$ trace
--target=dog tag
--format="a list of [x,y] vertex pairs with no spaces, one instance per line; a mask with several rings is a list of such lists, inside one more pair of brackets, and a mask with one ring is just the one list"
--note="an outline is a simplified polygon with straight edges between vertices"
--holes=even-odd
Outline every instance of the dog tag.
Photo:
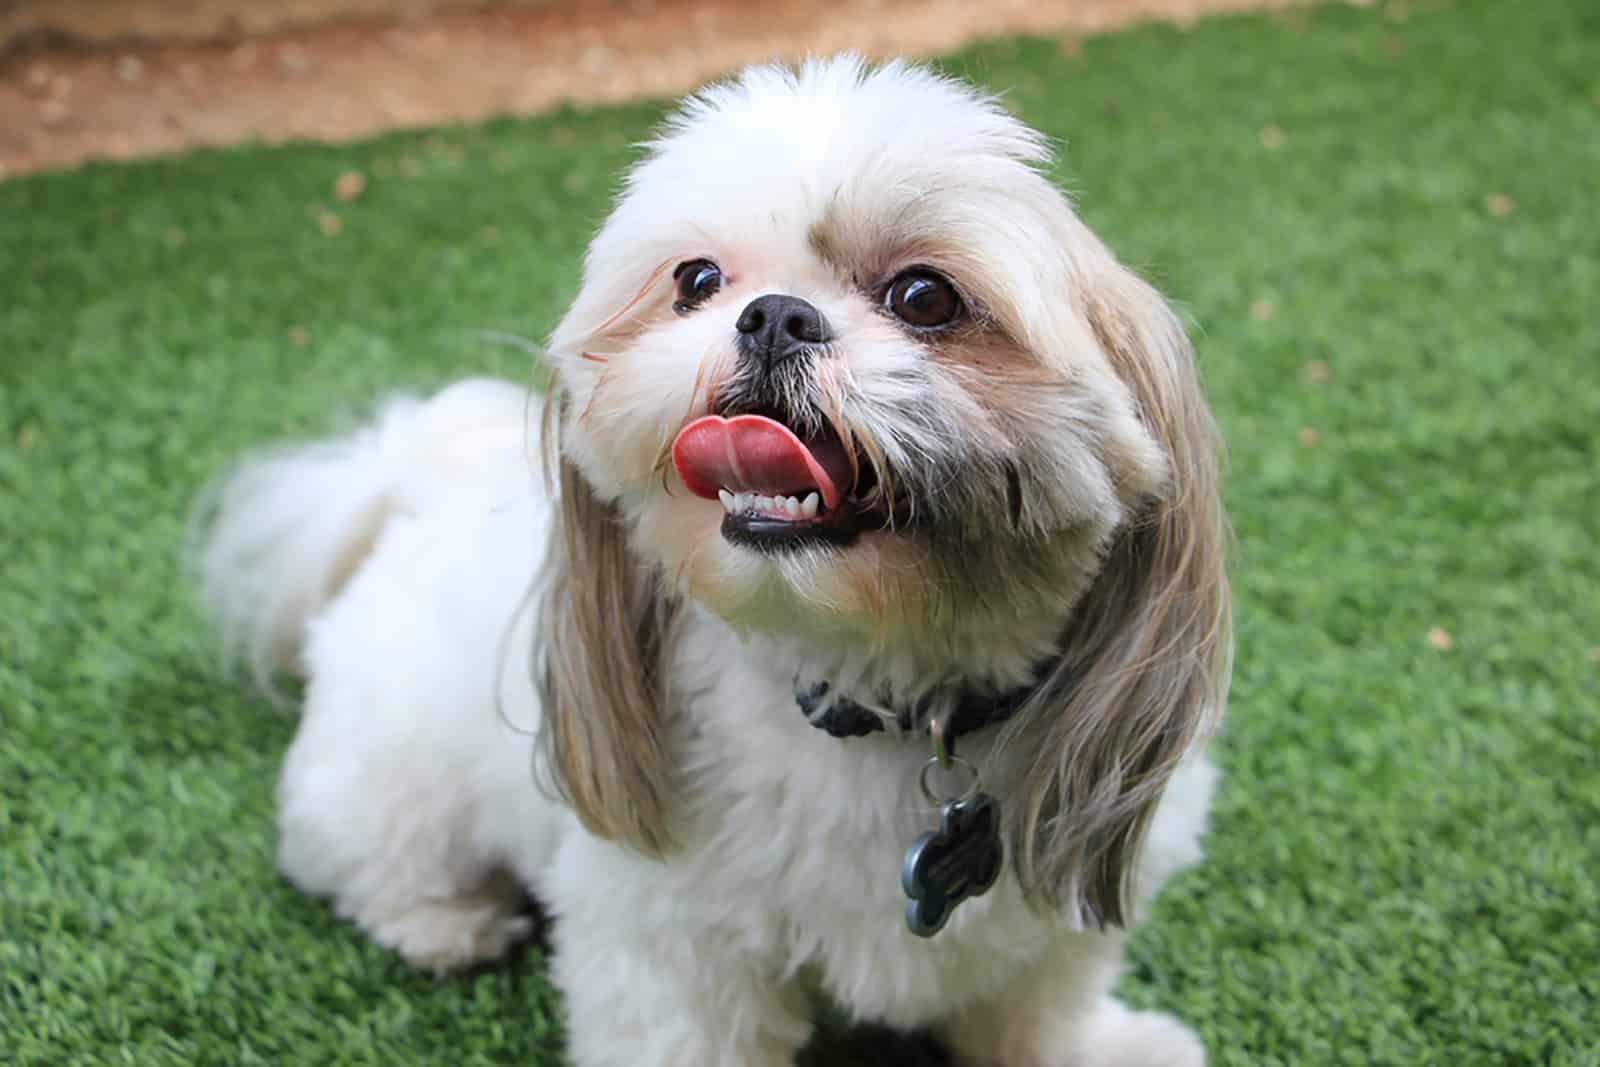
[[930,938],[942,929],[957,906],[966,899],[982,895],[996,883],[1004,863],[998,808],[991,796],[980,791],[966,800],[946,800],[941,808],[941,827],[919,835],[904,857],[902,868],[902,886],[909,899],[905,916],[912,934]]

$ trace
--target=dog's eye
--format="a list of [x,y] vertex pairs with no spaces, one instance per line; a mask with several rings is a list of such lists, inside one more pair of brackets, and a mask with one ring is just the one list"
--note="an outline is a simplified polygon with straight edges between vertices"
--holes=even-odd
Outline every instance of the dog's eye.
[[706,259],[696,259],[679,264],[674,273],[676,285],[676,297],[672,307],[678,314],[686,314],[705,302],[721,288],[723,280],[722,272],[716,264]]
[[912,327],[927,330],[950,326],[962,316],[964,307],[961,297],[949,280],[928,268],[916,267],[901,273],[890,284],[884,293],[884,305],[891,314]]

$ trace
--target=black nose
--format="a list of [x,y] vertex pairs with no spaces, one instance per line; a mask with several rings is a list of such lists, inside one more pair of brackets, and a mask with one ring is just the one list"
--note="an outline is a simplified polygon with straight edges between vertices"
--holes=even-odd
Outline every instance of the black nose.
[[751,301],[742,311],[736,323],[741,351],[773,364],[802,353],[810,346],[826,342],[829,338],[828,326],[821,314],[812,304],[800,298],[779,294],[768,294]]

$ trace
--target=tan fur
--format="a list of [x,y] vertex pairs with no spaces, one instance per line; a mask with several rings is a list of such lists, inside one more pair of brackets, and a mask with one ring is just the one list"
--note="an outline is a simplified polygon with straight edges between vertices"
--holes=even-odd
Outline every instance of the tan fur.
[[[676,606],[661,590],[659,577],[644,570],[627,550],[623,522],[613,506],[599,499],[569,459],[557,458],[560,414],[546,416],[546,452],[559,468],[560,521],[554,529],[540,622],[545,651],[543,666],[544,715],[539,737],[541,764],[556,791],[568,801],[589,831],[656,855],[668,849],[673,769],[666,734],[666,643]],[[552,399],[546,412],[555,412],[560,402]]]
[[1130,877],[1149,819],[1171,775],[1191,744],[1209,730],[1224,699],[1231,649],[1229,594],[1225,571],[1225,524],[1218,493],[1217,439],[1182,327],[1156,291],[1108,258],[1087,283],[1083,310],[1115,370],[1135,396],[1144,423],[1167,454],[1170,472],[1165,488],[1122,528],[1107,551],[1104,568],[1075,611],[1062,643],[1063,656],[1028,713],[1012,724],[1009,741],[1027,734],[1036,746],[1008,808],[1013,857],[1023,887],[1091,925],[1123,925],[1132,918]]

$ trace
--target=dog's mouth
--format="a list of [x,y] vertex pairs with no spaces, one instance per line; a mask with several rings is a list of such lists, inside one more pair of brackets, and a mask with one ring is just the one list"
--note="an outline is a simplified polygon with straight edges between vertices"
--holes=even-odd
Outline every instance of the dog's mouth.
[[698,497],[720,501],[726,513],[720,531],[730,543],[766,550],[779,550],[817,544],[848,545],[864,530],[883,524],[883,518],[868,503],[876,483],[869,466],[855,457],[830,427],[803,436],[769,412],[748,412],[730,416],[711,414],[689,423],[679,432],[672,449],[673,464],[684,485]]

